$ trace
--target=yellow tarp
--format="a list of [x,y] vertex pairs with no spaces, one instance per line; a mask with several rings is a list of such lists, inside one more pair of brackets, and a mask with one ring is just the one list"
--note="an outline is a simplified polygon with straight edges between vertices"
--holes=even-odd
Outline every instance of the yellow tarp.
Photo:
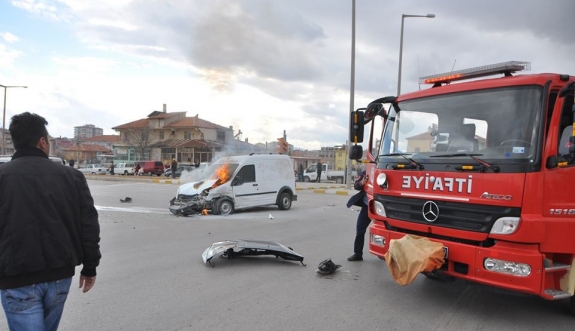
[[401,285],[407,285],[411,283],[420,272],[428,272],[440,268],[444,261],[443,244],[431,241],[426,238],[412,235],[406,235],[402,238],[397,240],[391,240],[389,250],[385,255],[385,259],[389,269],[395,281]]

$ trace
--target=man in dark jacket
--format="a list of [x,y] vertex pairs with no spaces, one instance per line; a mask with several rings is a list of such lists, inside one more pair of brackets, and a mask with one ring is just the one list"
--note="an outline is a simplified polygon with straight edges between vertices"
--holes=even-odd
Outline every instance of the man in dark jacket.
[[316,166],[317,167],[316,172],[317,170],[317,177],[316,182],[318,182],[318,184],[321,180],[321,176],[323,168],[323,164],[319,161]]
[[173,178],[176,178],[177,162],[175,158],[174,157],[171,163],[171,174]]
[[39,115],[26,112],[12,117],[9,129],[16,151],[11,161],[0,167],[0,290],[2,303],[10,330],[57,330],[76,266],[83,264],[78,284],[85,294],[95,285],[97,268],[101,257],[99,246],[100,232],[97,212],[84,175],[75,169],[50,161],[48,157],[50,149],[45,119]]
[[365,171],[363,171],[354,184],[354,188],[360,191],[350,198],[347,204],[348,209],[353,205],[361,207],[356,224],[356,234],[354,244],[354,254],[348,258],[348,261],[362,261],[365,234],[371,220],[368,216],[367,200],[367,196],[364,190],[364,187],[367,182],[368,177]]

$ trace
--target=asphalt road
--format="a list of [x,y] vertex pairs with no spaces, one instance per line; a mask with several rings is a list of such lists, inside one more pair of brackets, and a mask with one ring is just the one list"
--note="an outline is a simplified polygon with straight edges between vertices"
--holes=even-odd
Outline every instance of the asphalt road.
[[[366,252],[364,262],[349,262],[345,259],[351,254],[357,213],[345,207],[348,196],[332,193],[320,194],[310,190],[298,191],[298,199],[289,211],[281,211],[274,206],[222,216],[175,217],[166,209],[178,185],[128,181],[99,181],[89,180],[89,184],[100,214],[102,259],[95,288],[84,295],[78,288],[78,275],[74,280],[59,330],[353,330],[575,330],[575,317],[568,315],[565,301],[555,302],[460,281],[438,281],[419,276],[412,284],[402,287],[394,282],[384,262]],[[215,267],[203,264],[201,253],[214,242],[228,239],[254,239],[278,241],[304,256],[305,267],[298,263],[265,256],[232,259],[214,258]],[[321,276],[315,272],[318,263],[329,257],[342,266],[333,276]],[[8,330],[3,317],[0,321],[0,330]],[[127,195],[133,199],[131,203],[120,203]]]

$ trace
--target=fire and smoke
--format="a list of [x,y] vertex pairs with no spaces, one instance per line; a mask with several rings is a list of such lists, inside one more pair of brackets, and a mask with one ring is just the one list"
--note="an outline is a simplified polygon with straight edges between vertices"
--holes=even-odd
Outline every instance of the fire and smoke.
[[229,171],[229,163],[224,163],[223,165],[216,169],[214,173],[215,177],[219,179],[211,188],[216,187],[224,183],[228,180],[230,176]]

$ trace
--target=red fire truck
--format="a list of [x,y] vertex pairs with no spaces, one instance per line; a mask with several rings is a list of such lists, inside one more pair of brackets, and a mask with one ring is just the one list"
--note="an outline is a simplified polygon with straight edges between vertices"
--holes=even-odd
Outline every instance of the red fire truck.
[[[381,98],[351,114],[350,140],[356,144],[350,150],[351,159],[361,159],[364,126],[369,140],[366,167],[369,180],[365,187],[369,200],[369,216],[373,221],[369,231],[369,251],[382,259],[391,242],[409,234],[424,237],[444,245],[445,262],[441,268],[425,276],[432,277],[444,275],[540,296],[548,300],[569,299],[569,310],[575,314],[575,186],[571,181],[575,180],[574,77],[566,74],[542,74],[522,75],[515,72],[531,69],[529,63],[512,61],[421,78],[421,83],[433,84],[431,88],[397,96]],[[485,76],[502,75],[488,80]]]

